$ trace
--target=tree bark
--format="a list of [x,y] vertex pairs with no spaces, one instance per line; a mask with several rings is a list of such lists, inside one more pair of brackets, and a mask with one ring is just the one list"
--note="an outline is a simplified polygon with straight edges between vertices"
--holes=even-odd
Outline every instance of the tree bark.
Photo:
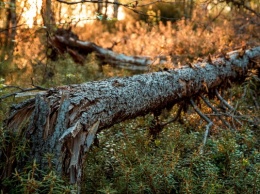
[[[1,30],[0,29],[0,33],[3,33],[2,37],[0,34],[1,41],[0,39],[0,45],[2,49],[0,49],[0,61],[4,61],[4,59],[6,56],[7,55],[10,61],[12,60],[12,56],[11,53],[13,52],[14,46],[15,45],[14,42],[16,34],[17,17],[16,16],[16,0],[11,0],[8,4],[9,6],[6,11],[6,15],[5,18],[3,17],[2,19],[5,25],[5,29]],[[0,15],[5,15],[0,13]],[[2,10],[5,11],[5,9]]]
[[57,35],[53,37],[52,36],[51,42],[50,44],[61,53],[67,52],[71,55],[75,62],[82,64],[84,63],[85,57],[89,54],[93,52],[96,53],[97,58],[104,64],[108,64],[123,68],[129,69],[132,70],[140,70],[144,71],[148,70],[148,66],[152,64],[153,62],[149,57],[131,56],[126,56],[128,55],[113,52],[111,49],[106,49],[99,46],[92,42],[78,40],[73,37],[69,36],[67,34],[65,35]]
[[29,120],[29,125],[25,130],[26,135],[30,140],[32,145],[28,160],[36,160],[42,169],[47,165],[43,158],[46,153],[53,153],[53,163],[56,170],[69,178],[71,183],[80,183],[82,172],[82,166],[85,154],[89,149],[97,132],[122,121],[156,111],[203,93],[207,93],[218,88],[225,88],[227,82],[236,82],[244,78],[248,69],[251,68],[253,59],[260,56],[260,47],[256,47],[247,51],[243,50],[232,52],[227,56],[211,61],[211,59],[205,62],[172,70],[151,73],[120,78],[113,78],[101,81],[97,81],[74,85],[63,86],[50,89],[42,94],[37,95],[36,97],[16,105],[11,108],[10,116],[6,123],[8,129],[17,131],[24,121]]
[[102,13],[103,9],[103,0],[98,0],[98,5],[97,12],[98,14],[102,14],[103,12]]
[[119,10],[118,0],[114,0],[115,4],[114,3],[113,16],[114,18],[118,19],[118,8]]
[[54,26],[53,26],[55,23],[54,15],[52,9],[52,1],[50,0],[43,0],[42,2],[42,6],[41,13],[43,20],[43,22],[47,29],[48,34],[49,33],[53,32]]

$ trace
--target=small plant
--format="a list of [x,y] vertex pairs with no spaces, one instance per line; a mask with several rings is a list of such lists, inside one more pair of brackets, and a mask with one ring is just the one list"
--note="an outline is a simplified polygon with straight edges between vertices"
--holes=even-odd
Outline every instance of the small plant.
[[43,193],[41,194],[50,193],[66,193],[70,194],[72,193],[76,193],[76,187],[72,185],[67,184],[62,178],[53,171],[49,169],[48,169],[44,171],[39,169],[39,167],[36,162],[35,159],[32,164],[28,164],[24,169],[20,170],[15,169],[15,171],[12,176],[11,176],[3,181],[4,191],[5,193],[8,189],[8,193],[26,193],[30,194],[35,193]]

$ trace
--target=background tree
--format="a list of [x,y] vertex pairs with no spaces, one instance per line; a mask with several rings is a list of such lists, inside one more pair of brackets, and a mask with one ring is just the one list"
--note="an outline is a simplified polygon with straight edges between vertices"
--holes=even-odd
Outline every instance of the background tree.
[[55,24],[55,20],[54,15],[52,9],[52,1],[50,0],[43,0],[42,5],[41,12],[43,20],[43,25],[47,27],[47,30],[50,34],[53,30],[53,28]]
[[1,48],[0,59],[2,61],[4,61],[9,49],[12,50],[14,46],[15,37],[16,33],[16,27],[17,23],[16,12],[16,1],[14,0],[9,1],[11,2],[4,2],[6,1],[1,2],[0,7],[0,12],[2,20],[2,25],[0,29],[1,44],[2,50]]

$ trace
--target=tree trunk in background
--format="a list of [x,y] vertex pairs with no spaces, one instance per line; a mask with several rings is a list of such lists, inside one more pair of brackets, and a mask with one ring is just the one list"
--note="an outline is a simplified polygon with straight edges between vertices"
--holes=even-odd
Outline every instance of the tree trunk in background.
[[191,21],[192,19],[192,17],[194,5],[194,0],[188,0],[190,1],[189,10],[189,17]]
[[98,14],[102,14],[103,4],[103,0],[98,0],[99,3],[98,4],[97,12]]
[[108,8],[108,4],[106,0],[105,2],[105,11],[103,19],[105,19],[106,20],[108,16],[107,14]]
[[188,16],[187,15],[187,11],[186,0],[182,0],[183,2],[183,14],[184,16],[183,17],[185,18],[185,22]]
[[[117,19],[118,19],[118,11],[119,7],[118,4],[114,4],[114,8],[113,17]],[[118,3],[118,0],[114,0],[115,3]]]
[[[78,40],[76,36],[71,32],[67,30],[62,30],[56,32],[57,35],[53,36],[50,40],[52,47],[59,51],[59,53],[64,53],[66,52],[70,54],[74,60],[76,62],[80,64],[84,64],[84,61],[87,55],[93,52],[95,53],[100,62],[104,64],[108,64],[127,69],[134,70],[147,71],[150,64],[154,64],[153,65],[157,64],[148,57],[133,56],[129,56],[122,54],[113,52],[112,50],[103,48],[99,46],[92,42]],[[167,61],[161,60],[163,61],[159,61],[160,64]]]
[[44,26],[46,26],[47,30],[49,33],[53,31],[55,22],[54,15],[52,11],[52,1],[50,0],[43,0],[42,3],[42,7],[41,12],[43,20]]
[[[12,57],[14,46],[14,42],[16,34],[16,27],[17,23],[16,18],[16,0],[11,0],[8,5],[10,6],[7,8],[6,9],[6,19],[7,20],[3,19],[3,22],[5,22],[5,28],[2,33],[6,35],[0,36],[1,40],[1,44],[2,50],[1,48],[2,53],[0,53],[0,60],[3,61],[4,61],[6,56],[8,56],[9,60],[11,56]],[[5,11],[5,9],[2,10]]]
[[[154,112],[181,101],[199,94],[222,88],[225,89],[227,82],[236,82],[244,78],[247,71],[252,65],[253,58],[260,57],[260,46],[242,53],[240,51],[234,52],[228,57],[224,58],[217,58],[217,60],[196,64],[192,67],[185,67],[178,69],[132,76],[133,77],[116,78],[54,88],[36,96],[35,98],[21,103],[12,107],[10,116],[6,123],[9,130],[18,130],[24,121],[29,120],[29,125],[25,130],[26,137],[31,141],[31,148],[28,161],[33,161],[35,158],[41,169],[48,165],[46,160],[43,159],[46,153],[51,153],[54,155],[53,160],[53,165],[58,172],[68,177],[71,183],[80,183],[82,173],[82,165],[84,161],[85,154],[89,149],[97,132],[122,121],[146,114],[150,112]],[[19,165],[24,165],[24,161],[22,164],[17,161]],[[4,158],[2,153],[1,159]]]
[[16,17],[16,0],[11,0],[11,2],[8,15],[8,28],[6,29],[9,29],[8,37],[10,41],[9,40],[9,45],[7,46],[12,47],[14,46],[14,45],[12,41],[13,40],[15,39],[16,31],[16,24],[17,26]]

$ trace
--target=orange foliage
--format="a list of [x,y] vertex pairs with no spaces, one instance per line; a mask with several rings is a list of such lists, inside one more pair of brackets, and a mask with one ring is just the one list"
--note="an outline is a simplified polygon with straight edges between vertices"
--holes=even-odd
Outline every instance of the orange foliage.
[[169,22],[165,25],[161,22],[155,26],[150,26],[150,25],[140,21],[124,22],[117,22],[114,29],[109,32],[108,27],[100,22],[85,27],[80,29],[75,29],[75,33],[80,34],[80,39],[91,41],[103,47],[108,48],[112,46],[114,42],[118,43],[113,47],[113,51],[130,55],[148,56],[153,57],[164,56],[168,57],[177,65],[178,63],[184,64],[193,61],[199,57],[206,57],[209,53],[215,55],[221,54],[222,51],[231,51],[245,44],[251,47],[259,45],[259,26],[255,25],[253,19],[241,18],[228,19],[221,17],[216,21],[212,22],[200,13],[196,12],[192,21],[184,20],[180,20],[174,24]]

